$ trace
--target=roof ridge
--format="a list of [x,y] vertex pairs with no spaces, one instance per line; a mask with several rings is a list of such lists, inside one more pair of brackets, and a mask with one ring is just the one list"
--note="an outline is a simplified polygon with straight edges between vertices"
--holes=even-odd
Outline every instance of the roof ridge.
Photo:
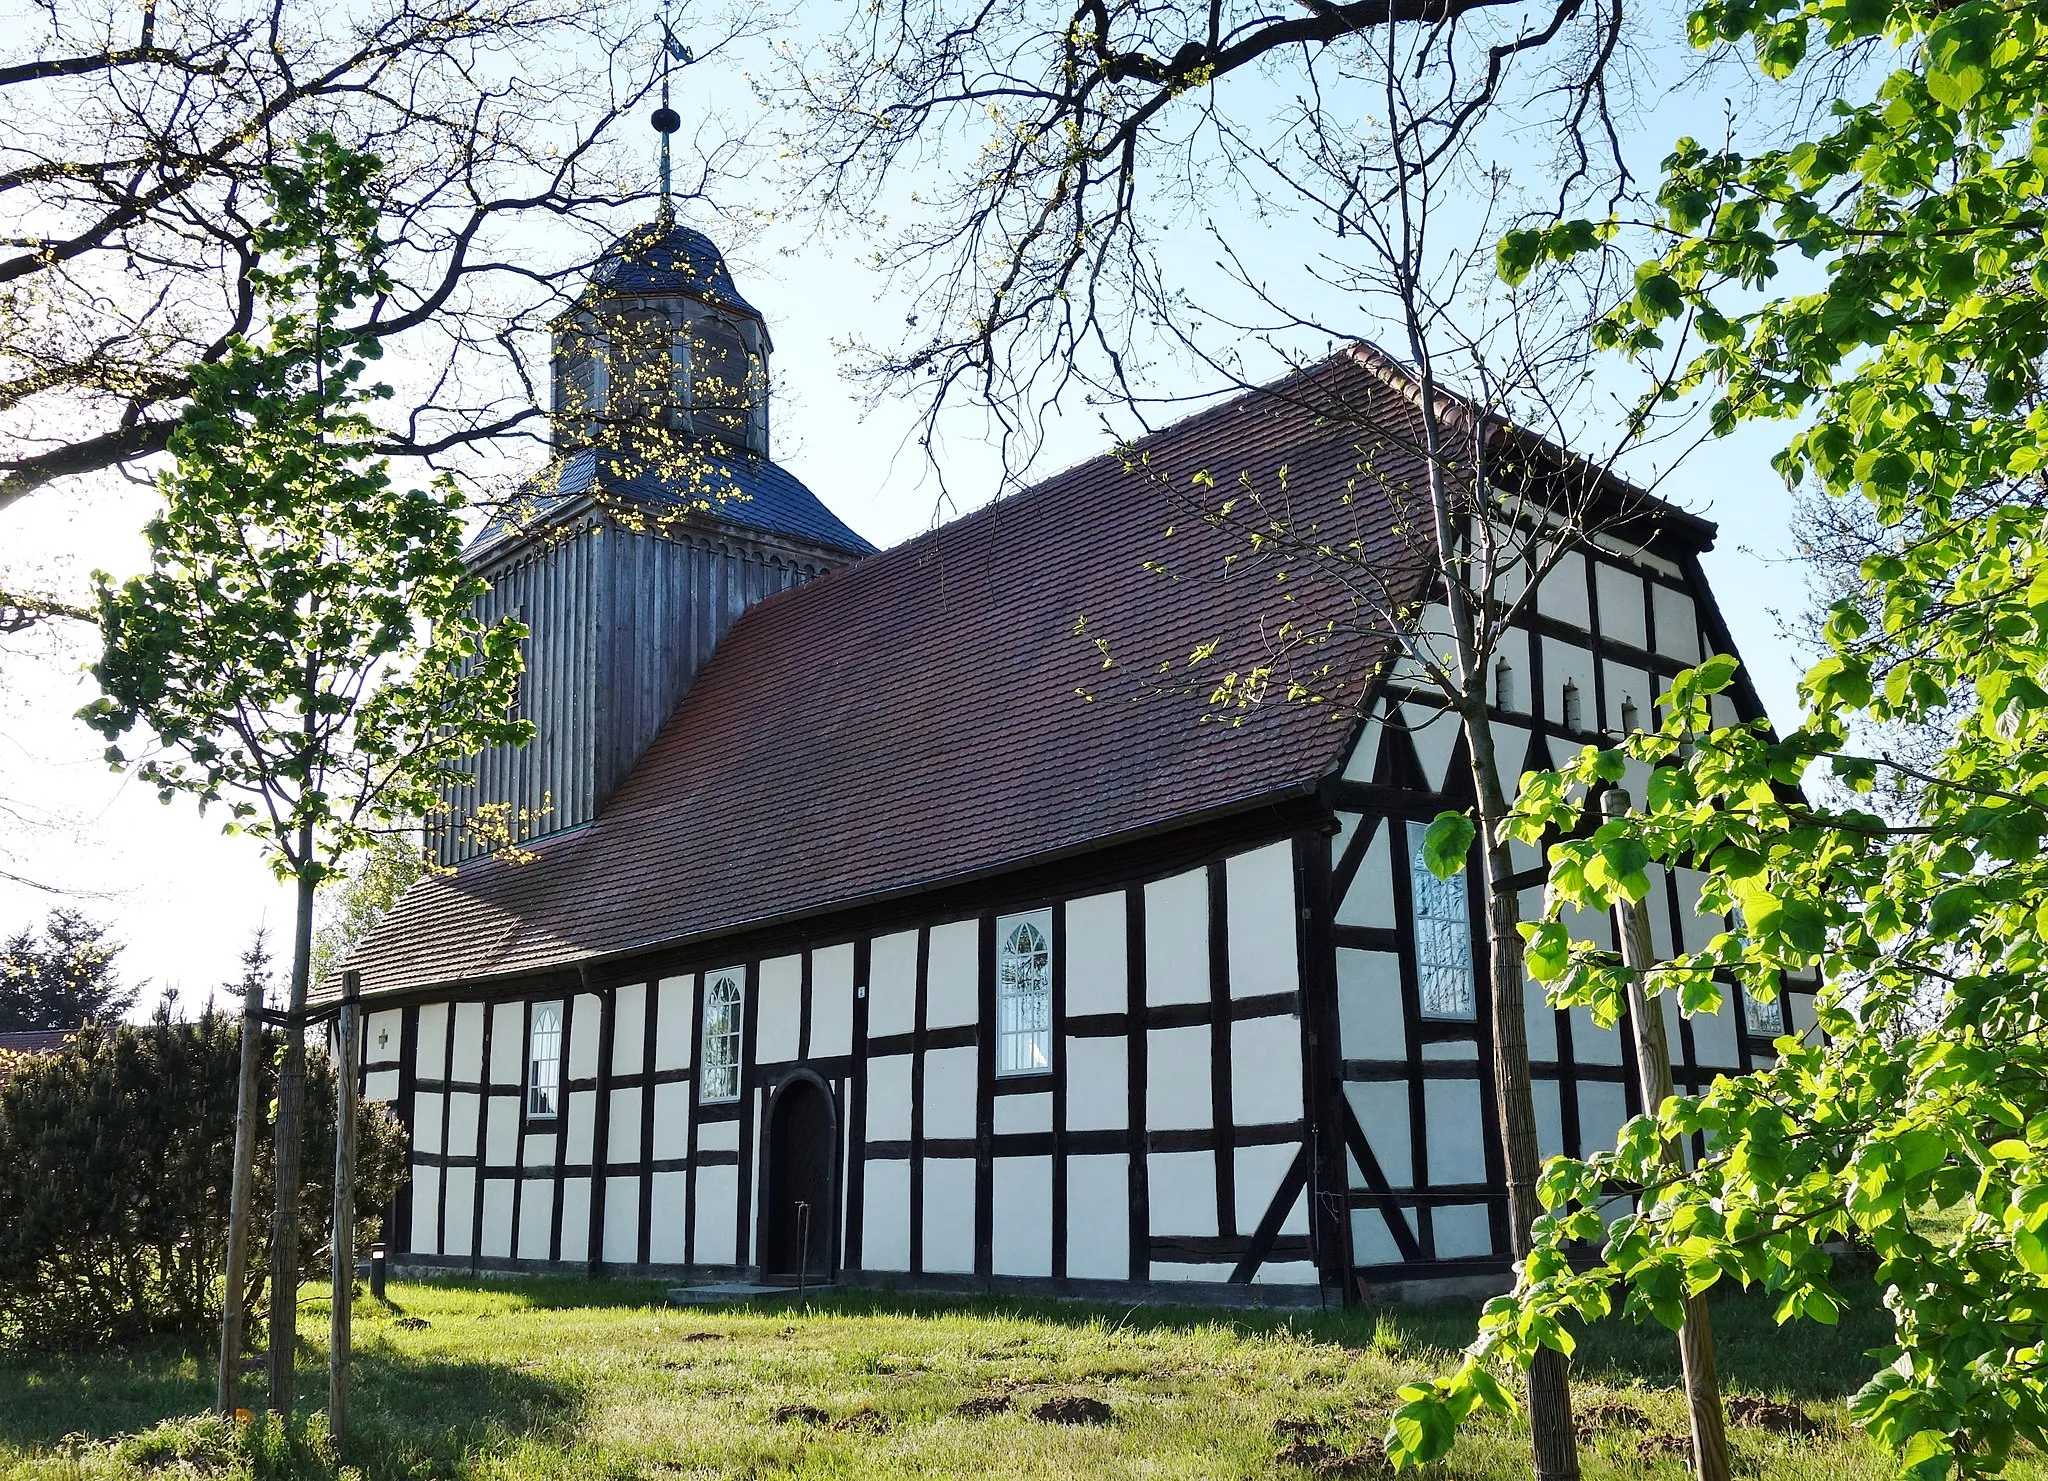
[[[1342,350],[1255,386],[1247,386],[1176,421],[1104,451],[1084,456],[1009,494],[996,496],[946,522],[931,526],[893,545],[833,568],[807,582],[778,591],[750,605],[719,644],[722,649],[731,636],[763,610],[788,604],[837,580],[851,579],[856,571],[870,571],[950,533],[962,533],[978,521],[992,518],[1038,496],[1045,496],[1059,483],[1116,456],[1117,448],[1137,448],[1196,430],[1201,424],[1292,381],[1303,379],[1343,359],[1349,350]],[[716,648],[706,667],[718,656]]]
[[[1668,516],[1691,526],[1709,549],[1718,535],[1718,523],[1647,490],[1621,474],[1608,463],[1597,463],[1511,418],[1484,412],[1463,392],[1431,376],[1432,393],[1445,399],[1452,414],[1465,426],[1475,419],[1494,422],[1491,437],[1510,436],[1532,442],[1562,463],[1585,470],[1622,502],[1637,501],[1658,518]],[[1412,404],[1420,407],[1421,391],[1414,368],[1372,341],[1359,340],[1342,353]]]

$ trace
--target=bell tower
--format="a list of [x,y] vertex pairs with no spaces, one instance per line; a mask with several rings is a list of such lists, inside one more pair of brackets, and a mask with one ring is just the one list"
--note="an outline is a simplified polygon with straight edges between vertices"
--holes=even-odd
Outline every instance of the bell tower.
[[[439,863],[456,866],[512,846],[602,822],[602,809],[731,627],[751,604],[874,550],[771,458],[768,362],[772,347],[764,316],[739,293],[720,251],[706,235],[676,220],[667,191],[669,135],[677,127],[663,78],[663,104],[653,117],[662,138],[663,199],[655,220],[628,231],[600,256],[579,299],[552,325],[552,459],[479,534],[465,556],[490,587],[477,612],[487,622],[515,614],[530,628],[518,707],[537,732],[525,749],[495,748],[470,759],[467,782],[450,790],[429,834]],[[668,61],[689,55],[665,34]]]
[[683,462],[699,451],[770,458],[768,362],[773,346],[761,315],[739,295],[720,252],[703,233],[662,218],[630,232],[600,258],[584,295],[553,326],[553,428],[557,447],[564,456],[596,448],[651,465],[667,460]]

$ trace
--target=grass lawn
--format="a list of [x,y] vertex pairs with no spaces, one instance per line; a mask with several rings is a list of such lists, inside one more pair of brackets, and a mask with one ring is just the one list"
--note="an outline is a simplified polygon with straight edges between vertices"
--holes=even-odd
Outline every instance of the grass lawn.
[[[393,1284],[390,1306],[361,1302],[354,1432],[339,1459],[367,1481],[493,1481],[497,1478],[1007,1477],[1217,1478],[1380,1473],[1363,1461],[1401,1383],[1440,1367],[1472,1331],[1469,1307],[1288,1315],[831,1293],[805,1311],[669,1309],[657,1285],[539,1280]],[[211,1359],[202,1352],[171,1345],[116,1355],[0,1355],[0,1481],[315,1475],[334,1471],[319,1442],[260,1435],[240,1441],[201,1413],[210,1395]],[[1722,1370],[1728,1391],[1796,1402],[1821,1430],[1794,1436],[1743,1423],[1730,1429],[1738,1475],[1854,1481],[1891,1474],[1883,1454],[1844,1422],[1844,1399],[1861,1384],[1885,1327],[1874,1309],[1846,1315],[1840,1328],[1773,1327],[1766,1302],[1737,1297],[1716,1308]],[[1584,1458],[1588,1478],[1685,1476],[1674,1345],[1668,1335],[1613,1322],[1586,1334],[1576,1372],[1576,1403],[1593,1425]],[[1480,1481],[1528,1475],[1525,1438],[1518,1424],[1491,1419],[1470,1433],[1439,1475]],[[1095,1399],[1114,1416],[1105,1424],[1062,1424],[1033,1416],[1049,1398]],[[325,1404],[324,1356],[309,1346],[300,1366],[305,1407]],[[2048,1468],[2030,1455],[2013,1474],[2048,1479]],[[309,1287],[306,1326],[325,1329]]]

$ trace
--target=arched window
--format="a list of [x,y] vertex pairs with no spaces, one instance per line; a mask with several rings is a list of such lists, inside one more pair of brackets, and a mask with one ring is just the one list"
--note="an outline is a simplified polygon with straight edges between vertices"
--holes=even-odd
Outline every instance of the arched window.
[[1047,1073],[1051,1068],[1050,982],[1051,978],[1050,911],[998,919],[996,999],[997,1033],[997,1073],[1002,1076]]
[[740,1051],[742,1016],[742,993],[740,968],[712,974],[706,989],[700,1079],[700,1101],[706,1103],[737,1101],[740,1093]]
[[559,1112],[562,1012],[560,1003],[541,1003],[533,1006],[529,1028],[527,1114],[529,1119],[554,1119]]
[[1424,846],[1428,825],[1410,821],[1408,828],[1411,910],[1421,1017],[1438,1020],[1472,1020],[1477,1017],[1467,873],[1462,871],[1448,879],[1440,879],[1427,867]]

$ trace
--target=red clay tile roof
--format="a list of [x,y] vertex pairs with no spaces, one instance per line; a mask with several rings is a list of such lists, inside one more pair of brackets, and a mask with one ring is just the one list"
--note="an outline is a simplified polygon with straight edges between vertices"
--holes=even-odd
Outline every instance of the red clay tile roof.
[[4,1086],[16,1071],[26,1066],[32,1058],[58,1052],[72,1039],[75,1030],[21,1031],[0,1033],[0,1086]]
[[0,1051],[27,1054],[55,1053],[75,1036],[76,1030],[42,1030],[0,1033]]
[[[642,760],[591,826],[544,842],[525,865],[484,860],[414,886],[351,958],[368,993],[426,987],[568,966],[1015,867],[1308,786],[1338,764],[1351,729],[1332,707],[1268,700],[1235,726],[1204,720],[1206,694],[1172,693],[1158,666],[1217,640],[1199,686],[1266,661],[1282,622],[1337,617],[1345,606],[1332,581],[1245,559],[1246,536],[1209,529],[1187,503],[1191,475],[1208,470],[1224,485],[1247,473],[1265,502],[1261,517],[1319,524],[1339,544],[1355,536],[1404,602],[1420,592],[1421,567],[1399,534],[1388,482],[1416,476],[1413,460],[1383,447],[1363,477],[1356,424],[1319,418],[1304,387],[1370,398],[1387,424],[1409,422],[1413,406],[1349,354],[1195,415],[1137,444],[1150,476],[1113,455],[1094,459],[926,535],[759,604],[734,626]],[[1341,631],[1309,659],[1364,681],[1383,657],[1376,640]]]

